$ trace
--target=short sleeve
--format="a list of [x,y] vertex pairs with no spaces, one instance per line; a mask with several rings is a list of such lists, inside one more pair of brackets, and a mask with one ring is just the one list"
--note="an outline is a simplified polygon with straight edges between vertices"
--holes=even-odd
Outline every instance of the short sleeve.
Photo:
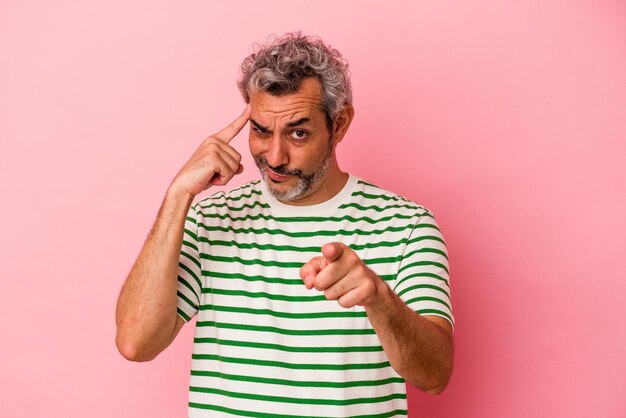
[[414,311],[421,315],[433,315],[446,318],[454,327],[454,318],[452,313],[450,291],[448,254],[442,234],[432,214],[426,211],[418,217],[409,237],[401,259],[395,283],[394,289],[398,296]]
[[183,240],[181,248],[178,269],[177,300],[177,313],[187,322],[191,320],[197,313],[199,304],[202,286],[201,281],[201,267],[199,251],[198,228],[198,217],[197,208],[195,205],[190,208],[185,222]]

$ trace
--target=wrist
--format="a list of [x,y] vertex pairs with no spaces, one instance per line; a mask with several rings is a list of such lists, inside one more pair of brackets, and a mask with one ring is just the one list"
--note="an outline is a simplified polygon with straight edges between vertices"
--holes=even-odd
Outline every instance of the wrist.
[[376,287],[376,291],[371,301],[367,304],[366,308],[370,308],[372,309],[379,310],[386,307],[387,308],[389,307],[393,295],[392,294],[393,292],[384,280],[379,276],[374,273],[374,282]]
[[171,183],[166,192],[166,197],[165,195],[166,200],[172,200],[180,202],[191,203],[195,197],[194,195],[184,188],[179,186],[175,182]]

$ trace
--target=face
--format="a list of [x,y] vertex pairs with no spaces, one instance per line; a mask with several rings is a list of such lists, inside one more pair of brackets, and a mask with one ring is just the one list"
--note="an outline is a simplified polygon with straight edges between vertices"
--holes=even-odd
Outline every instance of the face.
[[251,152],[269,191],[279,200],[293,204],[314,204],[326,200],[325,194],[328,194],[333,185],[341,175],[334,156],[335,135],[329,131],[321,104],[321,89],[317,79],[305,79],[298,90],[290,95],[274,96],[266,92],[251,92],[250,97],[251,110],[249,143]]

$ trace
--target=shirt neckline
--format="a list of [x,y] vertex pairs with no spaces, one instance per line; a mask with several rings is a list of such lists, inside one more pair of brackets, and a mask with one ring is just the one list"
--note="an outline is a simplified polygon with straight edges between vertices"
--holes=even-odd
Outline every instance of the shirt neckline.
[[341,190],[335,195],[329,199],[318,204],[301,206],[295,205],[291,205],[283,203],[278,200],[270,193],[264,180],[260,180],[260,189],[263,197],[273,214],[277,216],[288,217],[319,216],[329,215],[336,211],[340,205],[347,201],[349,197],[354,191],[358,179],[350,173],[348,179]]

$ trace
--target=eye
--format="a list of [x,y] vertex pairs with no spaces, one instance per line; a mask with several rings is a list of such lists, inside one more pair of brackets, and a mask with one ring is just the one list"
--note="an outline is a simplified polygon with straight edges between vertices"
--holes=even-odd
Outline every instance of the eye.
[[303,130],[295,130],[291,132],[290,136],[295,139],[302,140],[302,139],[306,139],[308,135],[308,132]]
[[268,132],[264,130],[262,130],[256,127],[252,127],[253,130],[257,136],[267,136],[268,134]]

